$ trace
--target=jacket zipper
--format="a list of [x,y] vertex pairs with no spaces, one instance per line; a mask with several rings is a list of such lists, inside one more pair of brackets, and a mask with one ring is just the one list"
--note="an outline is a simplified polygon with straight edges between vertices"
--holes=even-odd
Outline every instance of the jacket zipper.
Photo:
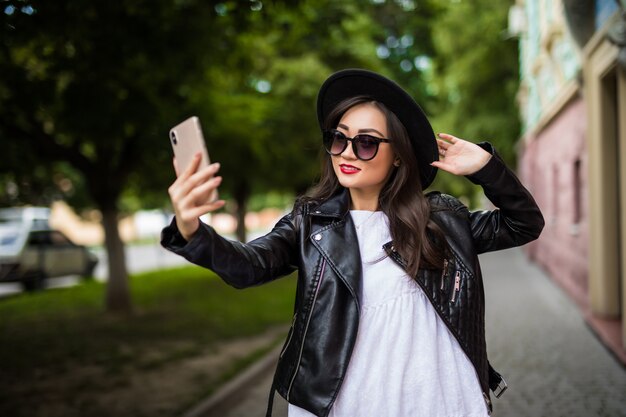
[[453,302],[455,301],[457,293],[459,292],[460,288],[460,271],[457,271],[455,275],[455,279],[453,293],[450,301]]
[[445,278],[445,276],[447,272],[448,264],[448,260],[446,259],[444,259],[444,263],[443,270],[441,277],[441,285],[440,290],[444,290]]
[[488,407],[488,415],[491,415],[492,413],[492,404],[488,396],[485,392],[481,393],[483,394],[484,400]]
[[279,359],[283,359],[282,358],[286,351],[292,339],[294,330],[293,329],[295,321],[297,316],[297,311],[293,316],[290,329],[291,331],[289,335],[289,337],[286,344],[285,345],[279,356]]
[[307,320],[301,344],[300,349],[298,360],[296,364],[295,370],[290,382],[287,392],[286,400],[289,401],[290,393],[302,359],[303,349],[311,318],[314,310],[315,304],[324,274],[326,264],[326,260],[327,259],[323,258],[319,278],[314,295],[313,301],[311,307]]

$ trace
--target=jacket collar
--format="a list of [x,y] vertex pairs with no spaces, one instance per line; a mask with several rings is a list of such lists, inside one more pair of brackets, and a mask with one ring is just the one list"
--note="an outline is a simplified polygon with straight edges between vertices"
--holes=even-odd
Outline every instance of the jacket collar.
[[350,194],[348,189],[342,187],[338,192],[326,200],[322,201],[319,205],[311,209],[310,215],[315,216],[326,217],[343,218],[348,214],[350,207]]

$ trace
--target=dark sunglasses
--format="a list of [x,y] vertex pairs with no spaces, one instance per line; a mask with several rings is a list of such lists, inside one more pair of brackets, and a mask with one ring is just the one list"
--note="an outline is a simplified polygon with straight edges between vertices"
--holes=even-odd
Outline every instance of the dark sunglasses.
[[323,132],[323,140],[325,149],[330,155],[337,156],[344,152],[348,145],[349,140],[352,144],[352,149],[356,157],[361,160],[366,161],[373,159],[376,155],[381,142],[390,142],[390,139],[380,138],[366,134],[360,134],[350,138],[341,132],[335,129],[334,129]]

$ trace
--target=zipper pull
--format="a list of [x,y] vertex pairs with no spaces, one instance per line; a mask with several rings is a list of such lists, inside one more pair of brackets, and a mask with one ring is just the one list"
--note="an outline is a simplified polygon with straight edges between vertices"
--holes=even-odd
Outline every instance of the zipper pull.
[[443,270],[441,277],[441,285],[440,290],[444,290],[445,276],[447,272],[448,264],[448,260],[446,259],[444,259],[444,263]]
[[454,288],[451,300],[451,302],[454,302],[456,298],[456,296],[460,289],[460,271],[457,271],[455,275],[455,279]]
[[492,404],[488,396],[484,391],[482,394],[488,409],[488,415],[490,416],[492,412]]

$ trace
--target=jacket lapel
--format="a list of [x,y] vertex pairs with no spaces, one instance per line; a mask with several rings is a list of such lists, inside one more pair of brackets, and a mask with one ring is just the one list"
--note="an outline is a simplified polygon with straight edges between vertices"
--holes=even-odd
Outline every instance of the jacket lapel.
[[[349,213],[350,197],[347,189],[342,191],[311,210],[309,214],[313,219],[311,233],[308,238],[320,252],[330,266],[345,284],[357,302],[360,310],[361,282],[361,260],[355,226]],[[314,220],[324,218],[333,220],[329,223]]]

